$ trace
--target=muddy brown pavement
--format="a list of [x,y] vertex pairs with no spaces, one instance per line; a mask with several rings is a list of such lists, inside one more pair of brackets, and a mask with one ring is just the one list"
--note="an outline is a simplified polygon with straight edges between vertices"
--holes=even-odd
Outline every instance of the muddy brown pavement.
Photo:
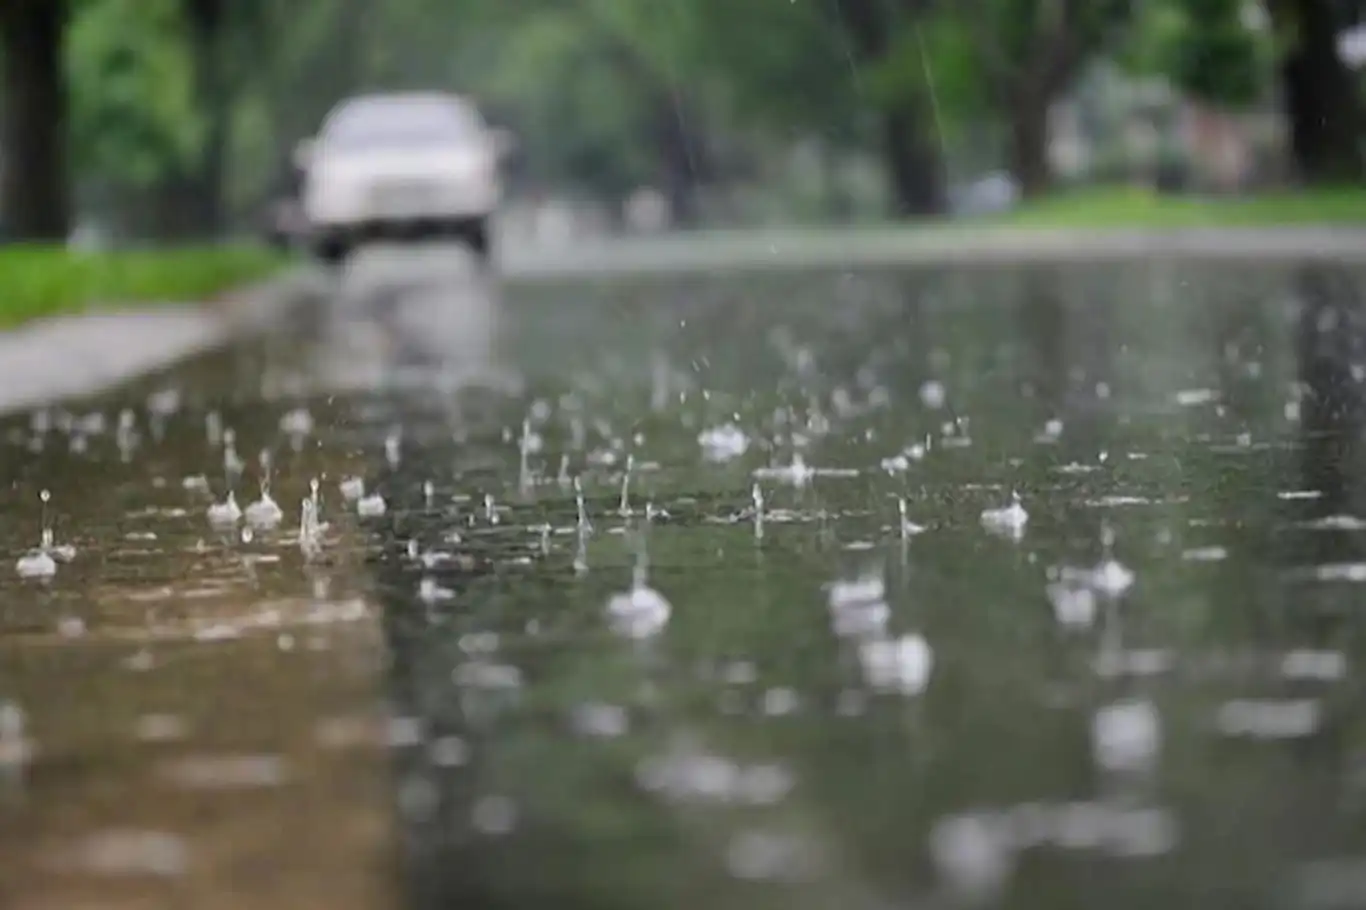
[[[263,363],[288,361],[290,340],[282,337],[204,356],[98,398],[14,415],[0,422],[0,500],[7,518],[0,533],[0,756],[0,905],[12,910],[63,908],[374,908],[395,904],[390,795],[376,681],[383,650],[376,617],[359,565],[361,542],[337,485],[348,475],[364,473],[364,452],[319,442],[320,433],[346,431],[320,404],[307,413],[294,398],[262,399]],[[282,507],[276,526],[215,528],[207,516],[230,488],[244,509],[260,497],[260,451],[271,452],[270,497]],[[38,543],[45,523],[53,533],[51,577],[24,578],[17,561]],[[300,545],[301,504],[317,478],[323,528],[310,552]]]

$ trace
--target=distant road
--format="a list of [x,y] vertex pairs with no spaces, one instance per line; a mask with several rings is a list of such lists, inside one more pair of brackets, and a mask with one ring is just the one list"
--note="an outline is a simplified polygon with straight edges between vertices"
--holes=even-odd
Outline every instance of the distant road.
[[[612,277],[726,274],[772,270],[915,266],[973,267],[1036,263],[1129,261],[1151,257],[1238,263],[1332,261],[1366,265],[1366,228],[1328,227],[1150,230],[1055,230],[960,226],[937,228],[715,231],[647,237],[585,240],[560,247],[525,243],[509,236],[500,244],[500,272],[510,285]],[[230,307],[148,307],[40,320],[0,336],[0,370],[8,379],[0,394],[0,415],[65,397],[82,396],[230,342],[235,336],[260,331],[281,320],[301,300],[329,298],[342,309],[391,292],[407,295],[410,304],[430,302],[419,333],[444,351],[464,342],[479,346],[497,299],[497,282],[490,284],[470,255],[451,257],[451,245],[397,245],[376,249],[355,259],[340,285],[326,271],[307,265],[247,292]]]
[[683,233],[653,237],[585,240],[561,246],[524,245],[508,238],[499,253],[503,275],[514,281],[551,280],[572,277],[693,273],[715,271],[886,266],[999,265],[1039,262],[1105,262],[1147,257],[1241,261],[1292,260],[1347,260],[1366,263],[1366,227],[1207,228],[1116,230],[974,227],[968,225],[939,228],[788,229]]

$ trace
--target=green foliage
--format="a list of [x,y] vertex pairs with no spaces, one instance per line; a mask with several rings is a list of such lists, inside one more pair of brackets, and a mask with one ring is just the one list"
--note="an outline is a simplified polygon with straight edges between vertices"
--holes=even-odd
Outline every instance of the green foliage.
[[0,248],[0,274],[5,274],[5,292],[0,298],[0,324],[8,325],[43,316],[119,304],[201,302],[278,270],[287,260],[276,252],[253,246],[228,246],[103,253],[74,252],[63,247],[16,245]]
[[820,5],[812,0],[750,0],[744,4],[721,0],[697,0],[686,7],[693,20],[692,28],[678,31],[689,36],[688,56],[695,61],[694,69],[720,85],[718,91],[735,117],[773,131],[810,132],[832,141],[849,140],[864,113],[873,103],[872,74],[855,58],[848,41]]
[[948,141],[960,141],[973,125],[998,114],[995,89],[983,69],[981,26],[956,7],[921,22],[909,23],[893,35],[890,59],[867,70],[868,101],[879,106],[890,106],[905,97],[927,97],[939,138]]
[[1148,228],[1215,227],[1243,227],[1306,224],[1321,224],[1366,225],[1366,189],[1354,186],[1230,198],[1174,197],[1139,188],[1095,188],[1063,193],[1030,203],[1003,218],[1007,224],[1024,227],[1079,228],[1143,227]]
[[189,49],[177,37],[179,26],[177,0],[101,0],[84,4],[69,29],[67,57],[72,100],[73,160],[83,174],[120,184],[145,187],[188,163],[196,152],[203,127],[191,91]]
[[938,130],[947,143],[964,143],[983,132],[982,125],[1007,121],[1029,98],[1039,110],[1068,89],[1085,64],[1110,50],[1130,19],[1132,0],[967,0],[935,7],[932,14],[904,21],[892,38],[893,53],[871,76],[874,103],[887,106],[899,97],[928,93]]
[[[881,154],[874,128],[889,109],[911,107],[935,118],[933,131],[946,146],[981,150],[1015,112],[1025,89],[1049,101],[1059,96],[1088,61],[1122,52],[1131,69],[1167,76],[1184,91],[1234,107],[1262,99],[1271,80],[1272,37],[1243,25],[1240,0],[977,0],[881,3],[887,53],[861,54],[835,0],[446,0],[297,0],[226,0],[219,44],[229,95],[229,189],[240,213],[278,190],[292,143],[313,131],[331,104],[358,89],[430,86],[470,92],[521,135],[519,170],[534,185],[568,187],[613,199],[660,177],[669,166],[669,118],[683,121],[691,144],[728,149],[728,160],[762,171],[801,140],[816,138],[833,156]],[[74,161],[83,180],[149,192],[189,175],[202,163],[208,112],[195,93],[197,67],[183,19],[188,0],[79,0],[68,39]]]
[[[231,144],[234,184],[239,196],[257,195],[272,183],[282,149],[312,131],[330,104],[359,87],[438,86],[473,92],[522,132],[526,170],[541,183],[568,184],[610,197],[659,177],[658,123],[672,106],[694,132],[718,125],[742,136],[815,134],[834,142],[852,142],[870,106],[870,76],[860,73],[819,4],[769,0],[737,5],[721,0],[658,4],[644,0],[587,0],[578,4],[514,0],[495,5],[457,0],[397,0],[379,5],[356,0],[311,0],[289,5],[243,0],[229,4],[222,49],[233,94]],[[122,186],[148,188],[195,165],[206,129],[193,92],[194,64],[183,33],[182,0],[86,0],[77,10],[68,47],[72,77],[77,164],[83,177]]]
[[1143,6],[1126,61],[1138,71],[1167,76],[1179,89],[1205,101],[1231,107],[1246,107],[1264,98],[1273,79],[1274,37],[1270,31],[1251,28],[1245,20],[1242,0],[1150,0]]
[[610,196],[622,194],[651,176],[652,158],[642,142],[654,102],[661,100],[668,85],[637,49],[594,21],[568,11],[538,15],[510,35],[502,48],[506,64],[489,74],[484,91],[495,104],[514,111],[531,170],[545,180],[567,183]]

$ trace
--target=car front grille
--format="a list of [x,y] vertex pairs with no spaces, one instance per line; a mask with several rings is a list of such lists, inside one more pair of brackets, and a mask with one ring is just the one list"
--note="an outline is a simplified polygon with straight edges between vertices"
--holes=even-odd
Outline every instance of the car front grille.
[[387,181],[373,185],[369,194],[372,204],[381,211],[407,211],[424,208],[440,197],[442,187],[430,181],[401,180],[403,181]]

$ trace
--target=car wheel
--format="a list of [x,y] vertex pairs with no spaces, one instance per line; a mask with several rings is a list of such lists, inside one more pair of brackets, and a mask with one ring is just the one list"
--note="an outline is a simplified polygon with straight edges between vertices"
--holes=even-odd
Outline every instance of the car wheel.
[[484,219],[480,219],[472,224],[465,232],[465,242],[481,261],[486,264],[492,260],[492,241],[488,222]]
[[335,236],[322,239],[315,245],[315,254],[319,260],[328,265],[339,265],[344,261],[349,251],[349,245],[344,238]]

